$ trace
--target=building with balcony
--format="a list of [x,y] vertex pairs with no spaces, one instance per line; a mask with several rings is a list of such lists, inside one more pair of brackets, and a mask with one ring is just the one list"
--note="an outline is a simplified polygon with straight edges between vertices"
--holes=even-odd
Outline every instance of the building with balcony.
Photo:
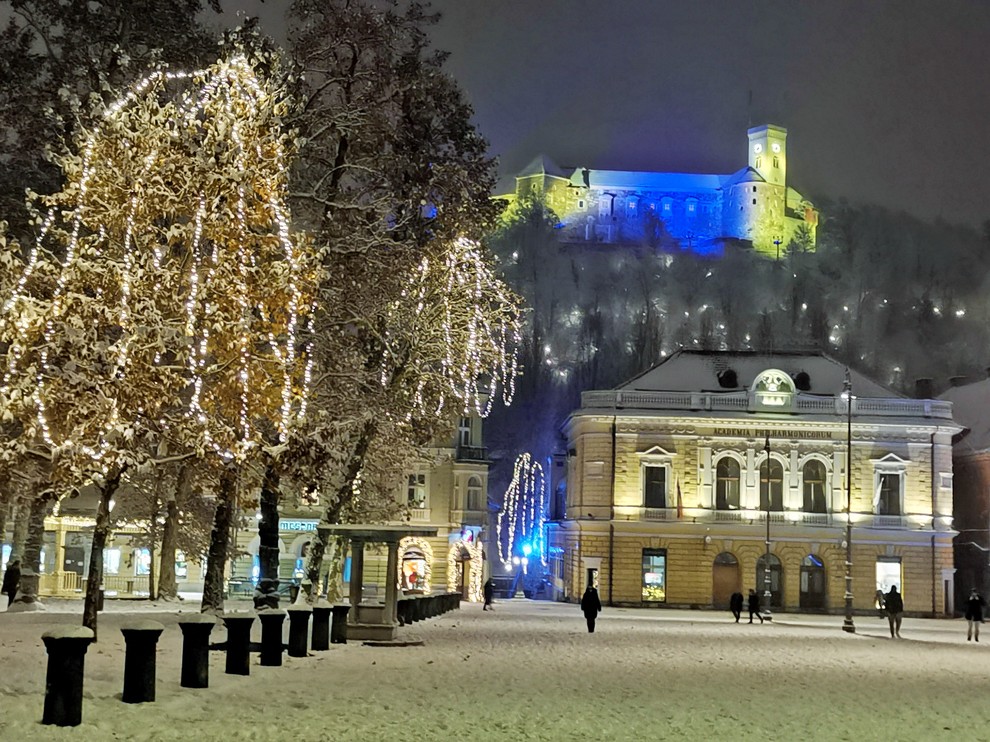
[[946,401],[904,398],[855,371],[848,373],[843,365],[821,354],[681,351],[615,390],[586,392],[562,428],[567,442],[563,515],[548,527],[553,588],[561,599],[578,600],[588,582],[598,583],[603,602],[634,606],[727,607],[732,592],[764,591],[769,563],[770,606],[788,611],[839,612],[844,608],[847,517],[851,518],[853,607],[860,612],[874,609],[875,593],[896,584],[903,594],[907,613],[951,616],[953,609],[952,437],[962,429],[952,419],[952,405]]
[[787,129],[769,124],[747,130],[748,165],[731,174],[705,174],[606,170],[577,167],[562,168],[542,154],[515,176],[513,186],[504,185],[496,196],[511,203],[529,198],[542,198],[559,218],[558,236],[563,242],[607,244],[676,242],[681,248],[706,253],[720,253],[730,240],[745,243],[767,256],[779,259],[794,240],[805,250],[814,250],[819,213],[810,201],[787,183]]

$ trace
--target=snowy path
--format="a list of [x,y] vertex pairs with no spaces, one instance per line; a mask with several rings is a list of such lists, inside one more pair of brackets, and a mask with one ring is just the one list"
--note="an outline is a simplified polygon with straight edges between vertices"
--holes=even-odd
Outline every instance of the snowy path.
[[[523,601],[499,601],[493,613],[467,603],[460,611],[402,630],[426,641],[426,646],[386,650],[351,644],[299,659],[286,658],[283,668],[261,668],[254,656],[251,677],[225,676],[221,652],[212,656],[211,688],[197,691],[179,688],[180,640],[175,613],[153,613],[154,606],[111,603],[101,618],[101,640],[87,655],[83,725],[73,730],[40,726],[46,658],[40,635],[53,625],[78,623],[80,613],[0,614],[0,740],[212,740],[341,739],[360,741],[457,739],[488,740],[629,740],[662,739],[790,740],[990,740],[986,701],[990,630],[981,644],[965,642],[965,622],[906,619],[899,642],[887,638],[886,622],[874,617],[856,617],[857,635],[843,634],[840,617],[779,615],[772,625],[734,624],[727,613],[605,609],[595,635],[588,634],[577,606]],[[131,609],[167,624],[159,648],[157,702],[138,707],[120,703],[124,646],[118,628]]]

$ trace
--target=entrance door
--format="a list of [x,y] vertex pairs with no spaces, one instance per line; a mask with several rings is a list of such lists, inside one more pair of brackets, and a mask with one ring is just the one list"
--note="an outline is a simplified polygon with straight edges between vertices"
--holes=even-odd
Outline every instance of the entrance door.
[[807,555],[802,562],[800,578],[800,608],[807,610],[822,610],[826,608],[826,591],[825,570],[821,559],[815,555]]
[[712,591],[712,602],[714,607],[718,609],[728,609],[731,595],[737,592],[742,592],[742,587],[738,561],[731,553],[723,552],[715,557],[713,564],[712,573],[713,586]]
[[[771,593],[770,606],[774,608],[779,608],[783,607],[782,590],[782,566],[779,558],[775,554],[770,554],[770,589]],[[755,578],[755,588],[761,600],[761,606],[764,606],[764,594],[766,587],[766,572],[765,568],[766,554],[760,556],[757,562]]]

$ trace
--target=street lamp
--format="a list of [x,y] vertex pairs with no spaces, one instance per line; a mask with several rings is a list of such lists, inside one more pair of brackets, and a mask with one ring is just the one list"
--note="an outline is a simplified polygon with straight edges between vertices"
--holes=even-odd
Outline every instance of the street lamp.
[[764,601],[765,605],[764,616],[765,620],[772,620],[770,607],[772,595],[771,588],[771,578],[770,549],[771,545],[770,534],[771,490],[771,451],[769,434],[767,434],[765,444],[767,474],[766,475],[766,528],[764,578]]
[[773,241],[776,247],[776,259],[779,263],[780,255],[780,246],[782,242],[782,238],[780,236],[776,236]]
[[847,424],[846,485],[847,503],[845,578],[845,616],[842,628],[846,633],[856,633],[853,618],[852,560],[851,489],[852,465],[851,432],[852,407],[853,399],[850,372],[846,367],[843,391],[842,397],[846,400]]

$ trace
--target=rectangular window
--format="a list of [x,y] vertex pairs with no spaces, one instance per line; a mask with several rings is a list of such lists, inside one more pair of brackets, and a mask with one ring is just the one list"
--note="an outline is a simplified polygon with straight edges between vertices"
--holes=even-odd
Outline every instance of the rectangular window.
[[667,467],[663,466],[644,466],[644,507],[649,508],[667,508],[666,497]]
[[407,498],[407,503],[409,507],[422,509],[426,507],[426,475],[421,473],[408,475]]
[[461,446],[472,446],[471,427],[471,419],[468,417],[461,417],[459,421],[458,432],[458,444]]
[[642,564],[642,602],[657,603],[666,603],[666,549],[643,549]]
[[602,217],[611,216],[611,207],[612,201],[611,197],[604,196],[599,199],[599,216]]
[[578,209],[582,211],[586,209],[586,203],[584,199],[579,199],[578,202]]
[[901,559],[898,557],[878,557],[876,564],[876,589],[885,594],[889,592],[892,586],[896,586],[901,593]]
[[900,495],[901,491],[901,473],[879,472],[877,476],[874,504],[875,513],[879,515],[901,515]]

